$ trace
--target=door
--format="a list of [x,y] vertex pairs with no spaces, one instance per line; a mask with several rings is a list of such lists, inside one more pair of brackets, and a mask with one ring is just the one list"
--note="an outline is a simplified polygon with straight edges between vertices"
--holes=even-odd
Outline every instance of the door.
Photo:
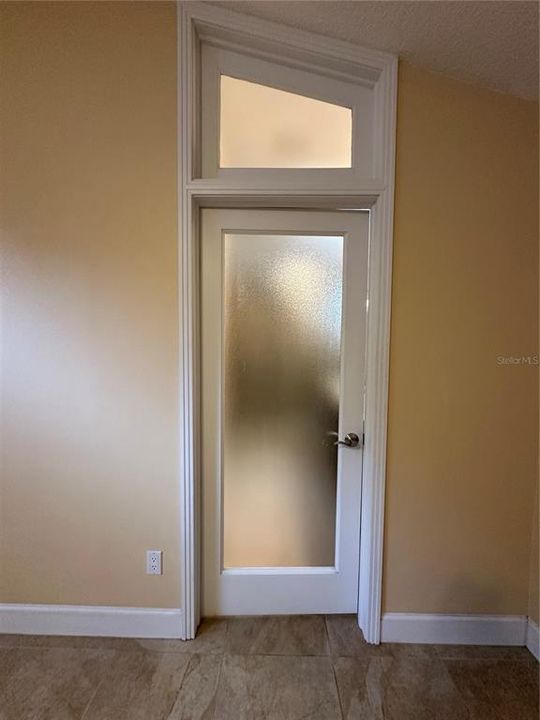
[[205,616],[292,613],[349,613],[357,610],[367,301],[368,212],[205,209],[201,211],[201,387],[202,547],[202,612]]

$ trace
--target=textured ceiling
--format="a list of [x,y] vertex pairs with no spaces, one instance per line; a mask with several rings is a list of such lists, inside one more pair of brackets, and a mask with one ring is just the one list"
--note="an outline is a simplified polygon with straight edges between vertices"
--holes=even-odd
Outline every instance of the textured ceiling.
[[231,0],[214,4],[368,47],[392,52],[416,65],[469,83],[531,99],[538,97],[538,18],[539,6],[538,2],[513,0],[405,1],[336,0],[332,2],[305,0],[268,0],[246,1]]

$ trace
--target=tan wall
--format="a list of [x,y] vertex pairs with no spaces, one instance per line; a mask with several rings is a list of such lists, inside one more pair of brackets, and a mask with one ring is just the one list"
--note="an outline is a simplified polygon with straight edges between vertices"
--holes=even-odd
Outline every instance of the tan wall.
[[526,613],[529,576],[529,550],[538,450],[538,368],[530,365],[499,366],[497,356],[534,355],[538,350],[538,128],[535,104],[476,89],[403,65],[400,71],[389,426],[384,601],[386,611]]
[[[2,601],[171,606],[179,605],[176,452],[176,364],[175,6],[156,3],[22,3],[2,6],[4,41],[4,129],[7,151],[2,164],[4,247],[1,570]],[[536,369],[497,366],[497,355],[533,354],[537,347],[537,185],[536,116],[532,104],[465,86],[403,65],[400,71],[394,294],[392,337],[385,597],[386,611],[527,612],[530,532],[538,438]],[[143,573],[145,548],[165,549],[165,576],[149,577]]]
[[[176,464],[177,409],[176,188],[175,5],[136,3],[19,3],[2,7],[4,84],[2,88],[5,148],[2,164],[3,284],[2,513],[1,598],[3,602],[109,604],[162,607],[179,606],[177,469]],[[162,547],[166,572],[162,578],[144,575],[144,550]]]

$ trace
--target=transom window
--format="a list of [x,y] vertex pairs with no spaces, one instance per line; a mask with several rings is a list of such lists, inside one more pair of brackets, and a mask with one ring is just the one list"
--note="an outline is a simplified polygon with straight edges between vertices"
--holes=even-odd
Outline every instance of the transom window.
[[373,162],[378,132],[374,120],[376,98],[373,86],[370,82],[352,75],[346,68],[325,69],[319,73],[287,58],[259,57],[202,41],[200,52],[200,125],[193,166],[193,179],[210,179],[225,183],[250,184],[278,183],[282,187],[294,185],[300,181],[305,185],[356,186],[360,180],[378,176]]
[[226,75],[221,75],[220,92],[220,168],[350,168],[352,164],[352,109],[342,106]]

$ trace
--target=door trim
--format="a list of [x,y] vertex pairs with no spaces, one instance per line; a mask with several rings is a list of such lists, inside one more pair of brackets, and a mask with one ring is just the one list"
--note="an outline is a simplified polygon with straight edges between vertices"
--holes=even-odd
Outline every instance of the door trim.
[[[368,290],[369,305],[367,338],[365,436],[361,513],[358,621],[368,643],[380,643],[384,520],[392,261],[395,142],[397,87],[397,58],[392,55],[368,50],[204,4],[179,2],[178,7],[178,216],[179,336],[179,464],[181,551],[181,595],[184,618],[183,639],[194,638],[200,617],[199,596],[200,587],[199,360],[199,207],[209,207],[359,209],[370,211]],[[335,58],[345,61],[361,77],[369,73],[374,80],[380,137],[374,149],[376,165],[382,169],[381,178],[359,181],[355,189],[303,187],[281,190],[276,184],[226,187],[213,181],[192,179],[193,146],[196,142],[197,124],[194,114],[194,101],[197,91],[194,82],[194,71],[197,61],[197,21],[209,23],[215,35],[231,33],[258,36],[296,49],[308,66],[317,57],[317,68]]]

